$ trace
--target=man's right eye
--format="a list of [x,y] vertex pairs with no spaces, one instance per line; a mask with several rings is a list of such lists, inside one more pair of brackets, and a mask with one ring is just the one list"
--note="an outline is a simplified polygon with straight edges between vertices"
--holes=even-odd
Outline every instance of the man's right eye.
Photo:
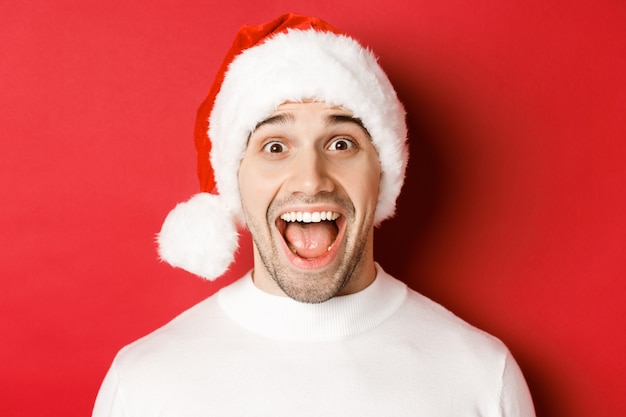
[[272,141],[267,143],[266,143],[263,148],[264,151],[270,153],[281,153],[287,150],[284,144],[280,142],[276,141]]

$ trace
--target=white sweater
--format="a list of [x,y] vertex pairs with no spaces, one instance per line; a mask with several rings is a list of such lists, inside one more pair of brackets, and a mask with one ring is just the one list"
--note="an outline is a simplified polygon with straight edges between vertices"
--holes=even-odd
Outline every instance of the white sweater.
[[366,289],[353,295],[337,297],[320,304],[305,304],[262,292],[254,286],[250,274],[188,310],[158,330],[122,349],[115,359],[100,389],[93,413],[93,417],[206,416],[413,416],[437,417],[484,416],[530,417],[535,415],[527,386],[515,361],[500,341],[469,325],[436,303],[411,290],[378,267],[377,280]]

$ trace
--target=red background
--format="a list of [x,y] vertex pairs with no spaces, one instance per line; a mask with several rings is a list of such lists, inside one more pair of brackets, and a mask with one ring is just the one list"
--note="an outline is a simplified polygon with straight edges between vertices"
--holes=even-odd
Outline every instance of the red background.
[[575,1],[561,7],[552,2],[427,0],[386,2],[318,1],[315,6],[302,1],[235,2],[179,1],[21,1],[0,5],[0,269],[0,415],[5,416],[88,416],[101,381],[117,349],[158,327],[250,267],[249,243],[244,242],[241,257],[229,276],[210,284],[157,261],[153,238],[168,210],[197,191],[192,140],[195,113],[238,26],[266,21],[287,10],[317,14],[374,48],[409,111],[412,159],[397,218],[385,223],[377,236],[377,258],[387,270],[472,323],[500,337],[510,347],[525,372],[540,416],[614,416],[623,414],[626,335],[623,324],[626,268],[625,120],[626,90],[626,3],[619,1]]

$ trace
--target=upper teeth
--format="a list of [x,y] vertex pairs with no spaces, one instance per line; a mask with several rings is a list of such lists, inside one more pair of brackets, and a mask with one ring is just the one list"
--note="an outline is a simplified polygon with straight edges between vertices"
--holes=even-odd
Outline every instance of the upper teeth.
[[303,212],[299,211],[297,212],[291,212],[285,213],[280,216],[281,219],[287,222],[295,222],[295,221],[307,223],[316,223],[322,221],[333,221],[340,217],[339,213],[330,211],[314,212]]

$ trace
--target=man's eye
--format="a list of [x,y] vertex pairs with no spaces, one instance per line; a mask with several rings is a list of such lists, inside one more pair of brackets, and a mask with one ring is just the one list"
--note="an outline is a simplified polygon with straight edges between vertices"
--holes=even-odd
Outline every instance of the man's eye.
[[264,145],[263,149],[265,152],[272,153],[279,153],[287,151],[285,145],[280,142],[275,141],[271,141]]
[[354,142],[352,140],[345,138],[337,138],[339,139],[335,139],[330,143],[329,148],[329,150],[336,151],[343,151],[351,149],[355,146]]

